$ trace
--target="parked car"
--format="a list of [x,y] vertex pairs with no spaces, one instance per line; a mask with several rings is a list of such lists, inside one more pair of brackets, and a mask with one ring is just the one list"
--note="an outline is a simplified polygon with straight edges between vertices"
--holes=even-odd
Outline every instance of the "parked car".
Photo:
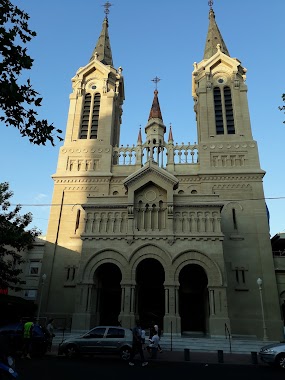
[[132,330],[117,326],[97,326],[82,335],[68,338],[63,341],[59,346],[58,354],[64,354],[68,357],[73,357],[80,354],[118,354],[124,360],[129,360],[132,344],[133,335]]
[[[9,336],[9,338],[15,354],[21,354],[23,346],[23,326],[20,322],[6,325],[0,327],[0,335],[4,335]],[[48,337],[45,329],[38,325],[33,326],[32,341],[32,350],[31,355],[36,356],[40,356],[44,355],[47,351],[48,343]]]
[[285,343],[276,343],[272,344],[266,345],[262,347],[261,348],[259,352],[259,356],[262,362],[266,363],[272,366],[276,366],[285,369]]

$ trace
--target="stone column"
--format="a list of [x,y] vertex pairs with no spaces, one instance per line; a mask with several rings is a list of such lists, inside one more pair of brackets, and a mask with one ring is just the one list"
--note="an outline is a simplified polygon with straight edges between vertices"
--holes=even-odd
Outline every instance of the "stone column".
[[123,283],[125,284],[121,284],[122,288],[121,309],[121,311],[119,315],[119,320],[120,320],[123,327],[130,328],[134,326],[135,318],[135,312],[134,314],[135,306],[135,285],[131,284],[129,284]]
[[226,288],[221,286],[221,287],[208,287],[209,293],[210,310],[209,323],[209,332],[210,336],[224,336],[225,332],[225,324],[230,331],[230,321],[228,315]]
[[181,335],[181,319],[178,312],[179,296],[179,286],[171,284],[167,284],[169,285],[165,285],[165,311],[163,331],[164,335],[168,335],[179,336]]
[[91,300],[92,288],[94,284],[90,282],[86,283],[82,283],[77,286],[76,292],[75,307],[75,311],[72,317],[72,331],[79,331],[86,330],[90,329],[91,325],[91,312],[92,306]]

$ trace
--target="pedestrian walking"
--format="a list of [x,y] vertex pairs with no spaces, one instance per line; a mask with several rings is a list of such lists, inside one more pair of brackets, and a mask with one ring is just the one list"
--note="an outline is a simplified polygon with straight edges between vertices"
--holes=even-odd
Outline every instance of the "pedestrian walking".
[[141,332],[141,336],[143,351],[145,348],[145,337],[146,333],[144,328],[142,328]]
[[[154,330],[158,336],[159,337],[159,341],[160,341],[161,335],[161,329],[157,326],[159,325],[154,325]],[[160,344],[158,342],[158,350],[161,354],[162,350]]]
[[140,355],[142,366],[144,366],[148,365],[148,362],[146,361],[145,360],[142,345],[142,338],[141,333],[142,329],[139,320],[136,320],[136,325],[133,329],[132,331],[133,333],[133,337],[131,354],[129,364],[130,366],[134,366],[134,357],[138,354]]
[[54,327],[53,323],[54,319],[50,319],[48,322],[46,329],[47,329],[49,335],[48,336],[48,346],[47,348],[50,353],[51,351],[53,338],[55,337],[54,331]]

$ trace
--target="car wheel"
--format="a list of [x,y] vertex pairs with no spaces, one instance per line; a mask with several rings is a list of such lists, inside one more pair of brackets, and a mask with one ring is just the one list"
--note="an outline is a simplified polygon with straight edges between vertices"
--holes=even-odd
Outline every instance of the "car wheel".
[[70,358],[73,358],[78,355],[78,351],[77,347],[73,344],[71,344],[67,346],[65,350],[65,355]]
[[283,353],[281,354],[279,354],[276,359],[276,362],[281,369],[285,369],[285,354]]
[[120,352],[121,358],[126,361],[128,361],[130,358],[131,353],[131,349],[128,347],[123,347]]

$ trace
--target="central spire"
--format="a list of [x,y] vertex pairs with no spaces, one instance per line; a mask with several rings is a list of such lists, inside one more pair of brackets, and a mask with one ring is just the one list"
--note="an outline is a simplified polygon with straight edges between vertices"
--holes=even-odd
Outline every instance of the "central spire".
[[103,20],[102,30],[95,48],[90,59],[91,62],[95,57],[101,62],[106,65],[110,65],[113,66],[113,62],[110,41],[108,31],[108,25],[109,27],[108,20],[109,8],[113,5],[107,1],[104,5],[105,11],[104,10],[105,15],[104,22]]
[[208,59],[214,55],[214,54],[218,51],[217,46],[218,43],[221,47],[221,51],[225,54],[229,56],[230,56],[229,52],[223,39],[219,29],[215,20],[215,14],[213,8],[212,9],[213,1],[211,0],[208,3],[210,7],[209,16],[209,25],[206,43],[204,53],[204,59]]
[[157,88],[154,92],[154,97],[152,105],[149,116],[148,121],[153,118],[157,118],[163,121],[161,112],[158,97],[158,92]]

